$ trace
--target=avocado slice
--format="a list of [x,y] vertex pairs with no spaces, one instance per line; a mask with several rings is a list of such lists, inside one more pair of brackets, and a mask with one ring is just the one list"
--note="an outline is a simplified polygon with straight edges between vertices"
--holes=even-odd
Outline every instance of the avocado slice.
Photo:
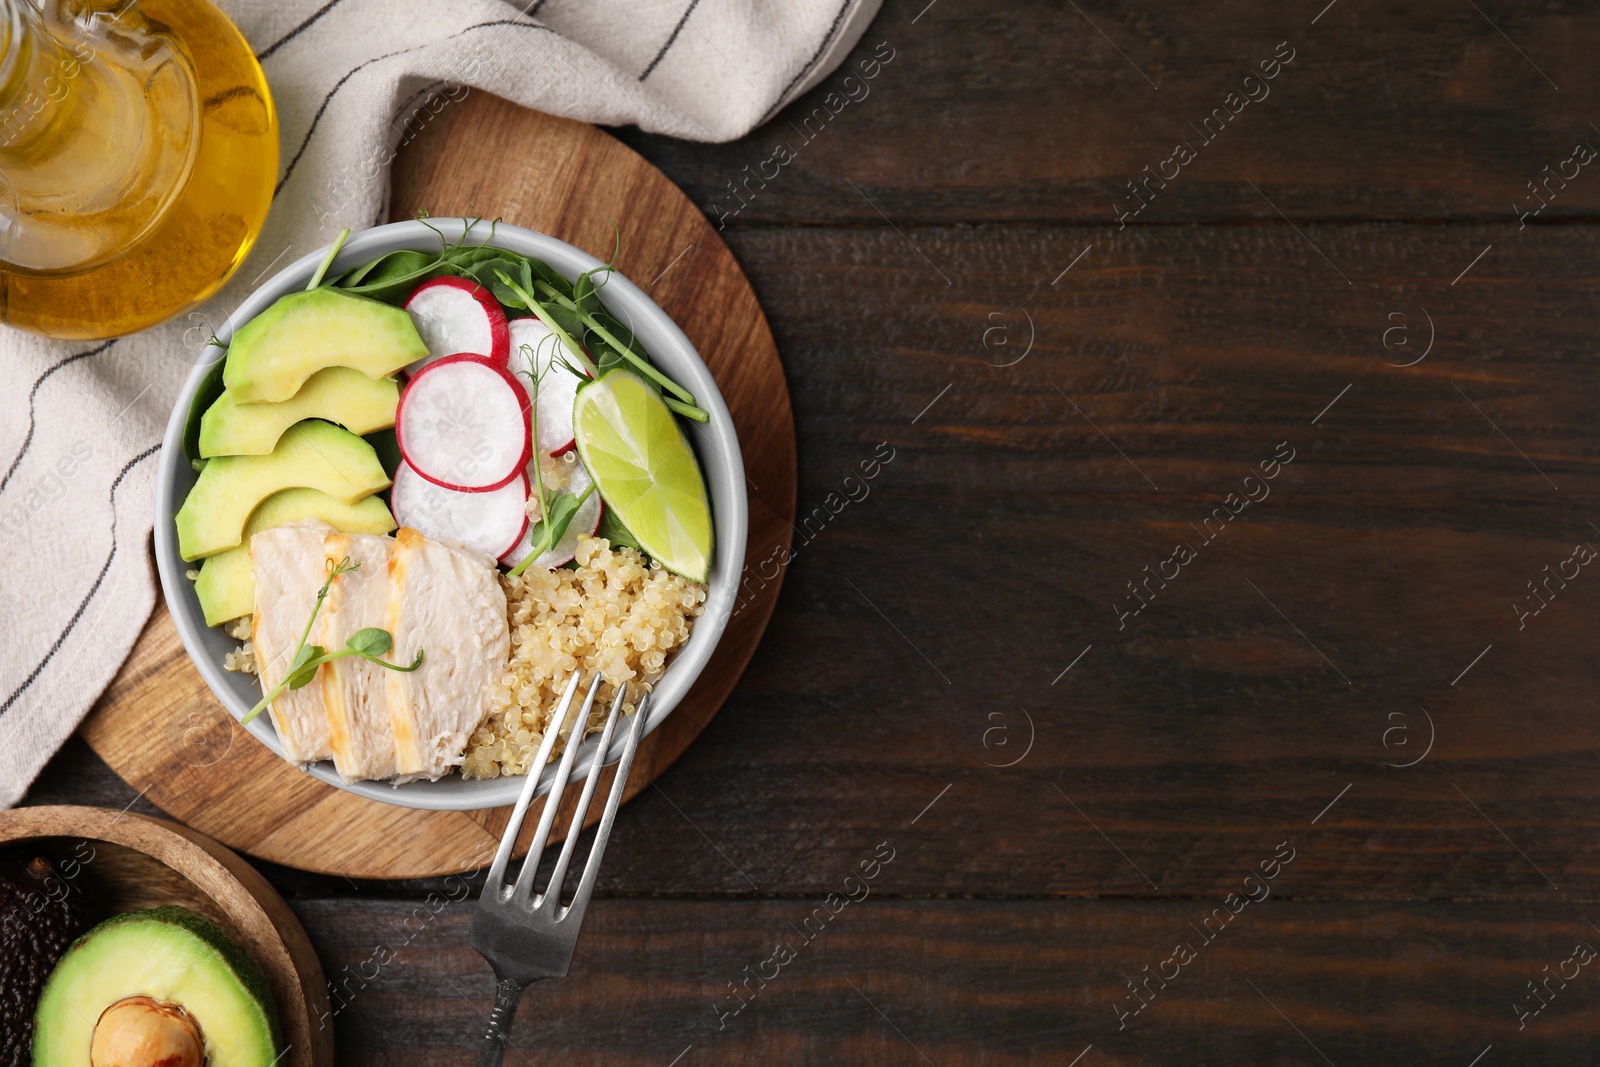
[[208,461],[175,518],[180,554],[186,562],[213,555],[240,544],[247,520],[265,498],[286,488],[304,487],[318,490],[348,505],[387,487],[391,483],[371,445],[350,431],[316,419],[298,422],[283,434],[271,454],[263,456],[225,456]]
[[289,401],[311,375],[330,366],[346,366],[374,379],[390,376],[406,365],[430,353],[406,310],[336,289],[326,287],[287,294],[238,330],[230,345],[223,376],[224,385],[238,403]]
[[293,488],[280,491],[266,498],[251,515],[245,526],[241,544],[203,560],[195,587],[207,624],[214,626],[252,612],[254,608],[254,577],[249,552],[249,539],[255,533],[294,521],[317,518],[346,534],[385,534],[395,529],[396,523],[381,497],[369,496],[352,505],[343,503],[315,489]]
[[281,403],[260,402],[240,403],[232,392],[224,392],[202,416],[198,439],[199,456],[206,458],[230,455],[264,455],[270,453],[284,431],[303,419],[318,418],[340,425],[360,436],[394,426],[400,387],[393,378],[370,378],[358,370],[345,367],[328,367],[313,374],[291,398]]
[[271,1067],[279,1055],[281,1042],[275,1005],[260,968],[217,924],[185,908],[171,906],[116,916],[89,931],[64,955],[47,982],[34,1018],[33,1064],[37,1067],[76,1067],[104,1063],[159,1063],[188,1067]]

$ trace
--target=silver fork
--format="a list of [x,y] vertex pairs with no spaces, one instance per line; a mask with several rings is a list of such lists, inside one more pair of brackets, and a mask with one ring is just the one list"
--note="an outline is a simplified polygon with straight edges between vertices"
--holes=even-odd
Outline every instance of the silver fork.
[[497,978],[496,1000],[479,1060],[479,1067],[497,1067],[501,1064],[515,1011],[525,988],[534,981],[567,975],[579,930],[648,713],[649,693],[641,700],[630,725],[613,784],[589,856],[570,905],[560,905],[563,883],[617,723],[621,717],[627,686],[620,686],[607,718],[566,838],[545,892],[534,898],[531,890],[601,679],[598,673],[587,690],[519,875],[513,887],[506,887],[506,869],[540,776],[571,710],[580,680],[576,672],[564,691],[499,846],[485,884],[471,932],[471,945],[489,962]]

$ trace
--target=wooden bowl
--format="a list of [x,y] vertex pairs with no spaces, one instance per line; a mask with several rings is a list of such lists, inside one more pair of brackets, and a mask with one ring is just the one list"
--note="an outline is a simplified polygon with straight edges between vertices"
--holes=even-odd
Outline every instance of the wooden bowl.
[[332,1067],[333,1034],[323,971],[303,927],[279,895],[256,870],[229,849],[210,838],[172,822],[92,807],[49,806],[0,811],[0,849],[24,843],[24,849],[58,862],[76,859],[72,880],[81,883],[99,918],[125,911],[174,904],[190,908],[218,922],[249,952],[264,972],[277,1005],[287,1052],[280,1062],[291,1067]]

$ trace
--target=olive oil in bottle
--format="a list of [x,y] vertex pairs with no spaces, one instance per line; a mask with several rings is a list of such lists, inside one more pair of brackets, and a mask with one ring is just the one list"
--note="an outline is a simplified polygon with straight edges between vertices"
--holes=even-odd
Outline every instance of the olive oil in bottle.
[[215,293],[247,255],[270,207],[278,159],[277,121],[265,77],[243,37],[211,0],[43,0],[43,10],[24,0],[0,0],[0,322],[58,338],[95,339],[125,335],[168,319]]

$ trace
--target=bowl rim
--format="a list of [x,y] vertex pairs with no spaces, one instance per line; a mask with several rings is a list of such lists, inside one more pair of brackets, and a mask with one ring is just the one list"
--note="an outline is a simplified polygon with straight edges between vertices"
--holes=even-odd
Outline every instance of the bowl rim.
[[[710,659],[732,616],[749,531],[744,462],[733,420],[714,378],[692,342],[660,307],[620,272],[613,271],[600,291],[606,306],[639,334],[654,358],[689,388],[709,415],[708,423],[684,427],[699,454],[713,504],[714,549],[706,602],[687,639],[654,687],[646,735],[658,728],[683,698]],[[155,556],[162,593],[187,654],[213,694],[237,722],[253,704],[242,699],[236,679],[252,677],[229,671],[205,647],[207,635],[221,632],[206,625],[176,546],[174,517],[188,486],[178,489],[189,467],[181,442],[189,410],[202,378],[222,358],[236,330],[286,293],[304,288],[327,253],[325,246],[292,262],[254,289],[215,332],[215,339],[188,374],[169,418],[157,465],[154,525]],[[498,247],[544,261],[568,277],[604,265],[599,259],[550,235],[506,223],[464,219],[436,218],[384,224],[353,233],[332,262],[329,277],[386,253],[402,249],[437,250],[441,239]],[[346,783],[326,760],[302,769],[324,783],[384,803],[421,810],[481,810],[514,804],[525,785],[525,775],[466,781],[455,774],[397,785],[384,780]],[[243,728],[282,759],[284,754],[269,716],[259,716]],[[599,740],[591,734],[579,748],[568,783],[583,778]],[[535,796],[550,790],[557,770],[555,762],[542,769]],[[619,730],[600,766],[619,758],[626,736]]]

